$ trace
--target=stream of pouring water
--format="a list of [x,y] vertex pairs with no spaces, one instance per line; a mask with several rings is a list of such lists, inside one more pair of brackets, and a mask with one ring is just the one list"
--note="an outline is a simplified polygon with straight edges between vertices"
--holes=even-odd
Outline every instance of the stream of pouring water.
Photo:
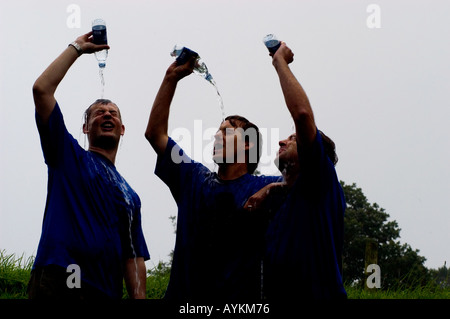
[[103,100],[105,87],[104,73],[103,75],[104,68],[101,68],[100,66],[99,71],[100,79],[102,87],[101,93],[101,97]]
[[222,121],[224,121],[225,117],[225,113],[223,99],[219,91],[216,83],[212,77],[211,76],[209,82],[213,85],[216,91],[218,98],[219,106],[221,110]]

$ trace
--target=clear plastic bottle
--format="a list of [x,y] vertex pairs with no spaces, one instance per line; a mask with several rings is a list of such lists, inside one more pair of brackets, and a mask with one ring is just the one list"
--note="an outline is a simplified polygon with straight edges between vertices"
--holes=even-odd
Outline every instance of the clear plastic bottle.
[[[93,43],[96,44],[107,44],[107,35],[106,24],[104,20],[100,19],[95,19],[92,23],[93,39]],[[105,68],[106,64],[106,60],[108,55],[108,51],[109,50],[105,49],[104,50],[95,52],[95,55],[97,59],[99,67],[101,68]]]
[[273,34],[267,34],[263,39],[263,41],[268,50],[273,54],[277,51],[281,44],[281,41]]
[[196,63],[194,67],[194,73],[198,74],[204,78],[208,81],[212,83],[213,79],[206,65],[201,59],[197,52],[191,50],[188,48],[183,46],[175,45],[170,55],[176,58],[177,64],[181,65],[187,62],[191,56],[196,56]]

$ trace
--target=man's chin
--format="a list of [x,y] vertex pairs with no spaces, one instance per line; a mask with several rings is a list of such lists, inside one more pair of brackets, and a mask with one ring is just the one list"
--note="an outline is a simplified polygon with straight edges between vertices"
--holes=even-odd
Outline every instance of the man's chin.
[[105,135],[98,136],[93,143],[96,147],[104,149],[112,149],[117,148],[120,140],[120,135],[118,138],[116,135],[104,134]]
[[277,155],[274,161],[275,166],[279,169],[280,172],[282,172],[285,167],[285,161],[284,161],[282,156]]
[[225,163],[225,159],[221,156],[215,155],[213,155],[212,158],[215,164],[219,164],[217,165],[223,164]]

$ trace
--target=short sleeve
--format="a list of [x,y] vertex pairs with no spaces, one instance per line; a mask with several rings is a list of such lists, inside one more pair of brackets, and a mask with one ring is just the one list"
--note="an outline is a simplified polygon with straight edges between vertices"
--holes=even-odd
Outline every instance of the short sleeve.
[[179,202],[183,186],[186,187],[193,185],[197,179],[196,177],[200,177],[210,172],[204,165],[192,160],[183,150],[178,144],[169,137],[168,143],[164,153],[158,156],[155,170],[155,174],[169,187],[173,196],[177,203]]
[[41,145],[45,161],[48,166],[55,166],[62,160],[64,152],[64,148],[68,146],[68,144],[73,144],[73,138],[67,131],[60,108],[57,102],[50,116],[47,124],[43,124],[42,120],[37,112],[35,114],[36,123],[40,137]]

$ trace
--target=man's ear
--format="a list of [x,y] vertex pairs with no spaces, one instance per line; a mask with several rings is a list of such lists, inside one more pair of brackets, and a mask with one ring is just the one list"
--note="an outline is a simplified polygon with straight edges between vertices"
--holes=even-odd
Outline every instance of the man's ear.
[[122,128],[121,133],[122,137],[124,135],[125,131],[125,126],[123,125],[120,127]]
[[87,129],[87,125],[85,124],[83,124],[83,133],[86,134],[90,131]]

